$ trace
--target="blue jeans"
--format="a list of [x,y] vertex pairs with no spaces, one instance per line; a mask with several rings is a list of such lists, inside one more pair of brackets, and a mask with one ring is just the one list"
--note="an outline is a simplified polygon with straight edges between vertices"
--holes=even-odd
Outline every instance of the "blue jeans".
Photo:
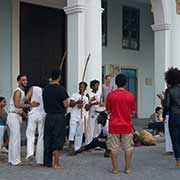
[[169,122],[169,129],[172,142],[173,148],[174,153],[176,160],[180,160],[180,114],[171,114]]

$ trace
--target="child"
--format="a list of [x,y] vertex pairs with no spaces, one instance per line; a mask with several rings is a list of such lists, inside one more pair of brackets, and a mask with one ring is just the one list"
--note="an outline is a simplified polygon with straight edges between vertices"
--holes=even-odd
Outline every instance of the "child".
[[7,127],[6,122],[7,118],[7,114],[4,109],[7,103],[6,104],[6,99],[4,97],[0,97],[0,144],[1,152],[6,153],[8,153],[8,149],[7,151],[6,146],[8,143],[8,139],[7,141],[4,145],[4,134]]
[[158,135],[160,132],[164,132],[164,123],[162,117],[162,108],[158,106],[159,107],[156,107],[155,111],[151,116],[151,118],[152,122],[148,124],[148,128],[151,129],[153,129],[153,133],[154,135]]

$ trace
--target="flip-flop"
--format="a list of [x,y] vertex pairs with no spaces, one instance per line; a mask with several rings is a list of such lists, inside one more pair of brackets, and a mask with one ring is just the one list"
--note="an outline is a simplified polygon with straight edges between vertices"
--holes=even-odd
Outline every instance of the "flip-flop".
[[61,165],[56,166],[58,165],[54,165],[53,168],[56,169],[63,169],[65,168]]

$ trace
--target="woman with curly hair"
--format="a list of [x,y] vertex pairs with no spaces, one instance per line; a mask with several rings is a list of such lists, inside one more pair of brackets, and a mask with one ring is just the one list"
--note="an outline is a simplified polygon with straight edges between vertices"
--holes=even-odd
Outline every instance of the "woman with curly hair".
[[168,112],[169,114],[169,129],[172,142],[173,146],[174,153],[177,164],[177,167],[180,168],[180,70],[176,68],[170,68],[165,74],[165,80],[167,84],[167,88],[168,87],[165,92],[165,93],[163,116],[164,121],[167,114]]

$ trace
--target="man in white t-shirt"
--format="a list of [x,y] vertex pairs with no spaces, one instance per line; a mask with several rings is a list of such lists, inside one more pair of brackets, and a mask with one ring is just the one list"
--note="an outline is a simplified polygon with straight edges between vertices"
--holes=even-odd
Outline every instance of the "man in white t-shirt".
[[69,155],[73,155],[77,154],[75,152],[79,150],[81,147],[83,139],[83,126],[85,122],[85,116],[86,112],[85,111],[85,107],[88,103],[88,99],[84,94],[85,91],[87,87],[87,83],[83,82],[80,82],[79,85],[79,91],[78,93],[74,93],[70,99],[70,107],[72,108],[71,111],[70,125],[69,138]]

